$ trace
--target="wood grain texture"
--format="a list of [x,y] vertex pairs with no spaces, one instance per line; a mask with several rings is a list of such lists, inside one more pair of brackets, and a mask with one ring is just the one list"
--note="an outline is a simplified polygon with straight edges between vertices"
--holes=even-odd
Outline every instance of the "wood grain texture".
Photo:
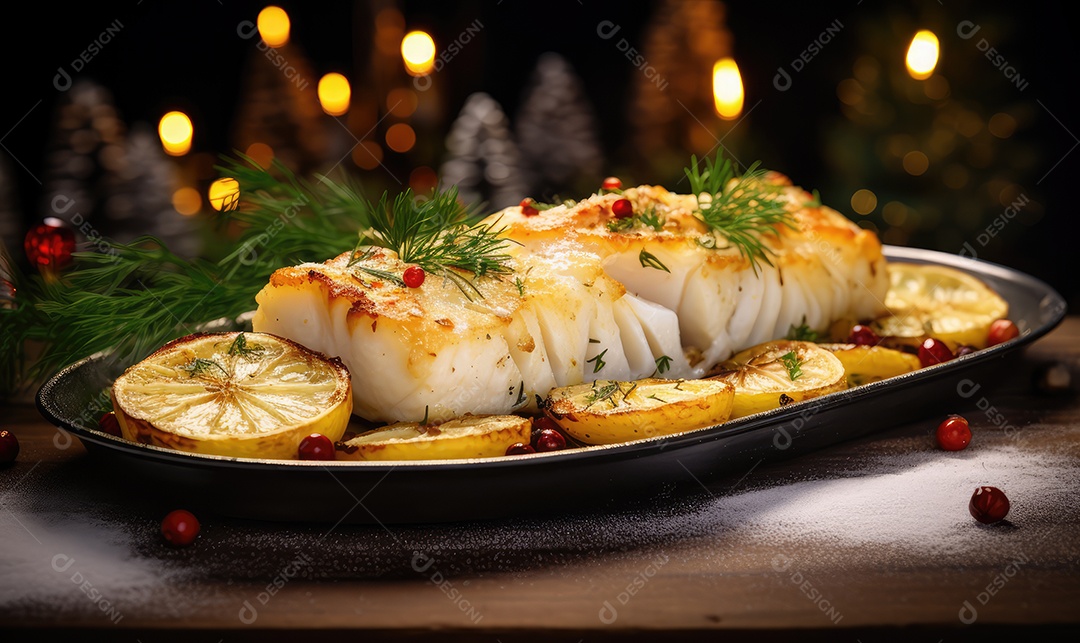
[[[41,575],[52,574],[48,515],[61,506],[77,524],[103,524],[125,536],[131,559],[170,571],[170,575],[144,597],[124,595],[115,601],[124,618],[114,625],[73,586],[53,595],[36,591],[33,574],[4,575],[5,554],[0,548],[0,591],[5,583],[28,582],[26,600],[0,603],[0,625],[28,638],[41,628],[93,628],[89,638],[171,640],[164,629],[227,631],[219,639],[289,640],[291,631],[312,629],[328,640],[357,640],[356,628],[373,637],[399,639],[434,633],[446,640],[603,640],[677,634],[682,640],[713,640],[718,635],[776,641],[796,633],[808,640],[959,640],[1039,626],[1042,633],[1073,633],[1080,624],[1080,516],[1077,511],[1045,512],[1012,527],[998,552],[979,531],[976,550],[954,559],[885,545],[857,546],[795,534],[778,542],[759,538],[715,516],[715,500],[752,490],[785,487],[797,495],[799,481],[858,476],[865,458],[926,448],[936,417],[787,461],[755,467],[741,475],[664,490],[636,507],[543,518],[484,523],[402,527],[326,526],[263,524],[202,515],[204,529],[194,547],[178,550],[163,546],[157,534],[159,520],[170,508],[121,471],[107,471],[28,406],[3,407],[0,425],[18,434],[23,449],[17,464],[0,470],[0,525],[8,523],[9,544],[35,553],[29,539],[42,540]],[[970,400],[956,410],[968,416],[981,448],[1009,446],[1019,454],[1047,453],[1080,460],[1080,317],[1070,317],[1054,332],[1028,349],[1021,363],[984,392],[1012,429],[1004,430]],[[1049,395],[1031,385],[1042,368],[1055,361],[1067,366],[1074,383],[1068,391]],[[983,606],[976,599],[1020,552],[1027,560]],[[979,606],[975,624],[963,625],[958,616],[965,600]],[[1080,495],[1080,480],[1072,479],[1064,491]],[[25,531],[12,521],[29,519]]]

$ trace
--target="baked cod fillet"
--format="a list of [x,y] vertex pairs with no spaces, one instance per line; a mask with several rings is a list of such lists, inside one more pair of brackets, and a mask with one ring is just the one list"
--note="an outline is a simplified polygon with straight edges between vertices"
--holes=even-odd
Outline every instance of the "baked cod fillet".
[[[353,413],[372,421],[441,421],[467,414],[499,414],[534,409],[552,388],[594,381],[700,377],[738,350],[785,335],[792,324],[823,330],[835,319],[871,319],[882,312],[888,281],[879,240],[831,209],[808,205],[811,195],[791,186],[781,187],[793,224],[763,238],[773,254],[755,267],[734,248],[709,249],[700,244],[708,229],[693,214],[694,198],[643,185],[615,194],[595,195],[570,207],[559,206],[528,217],[516,206],[490,216],[519,244],[510,247],[512,274],[472,278],[479,293],[468,296],[450,280],[430,274],[420,288],[408,288],[376,275],[402,275],[406,267],[390,249],[370,248],[350,267],[350,252],[328,261],[279,269],[258,296],[253,330],[280,335],[345,362],[353,378]],[[614,201],[629,198],[636,214],[648,211],[662,218],[663,225],[609,229]]]

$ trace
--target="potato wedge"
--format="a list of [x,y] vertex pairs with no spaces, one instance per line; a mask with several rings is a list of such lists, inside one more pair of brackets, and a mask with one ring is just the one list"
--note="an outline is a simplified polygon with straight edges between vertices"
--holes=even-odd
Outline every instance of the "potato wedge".
[[921,365],[918,356],[882,346],[870,346],[841,343],[843,344],[818,344],[822,348],[829,351],[839,359],[844,368],[849,387],[877,381],[919,369]]
[[713,380],[674,380],[650,378],[642,380],[625,382],[599,380],[591,384],[584,384],[554,389],[544,403],[545,410],[569,434],[585,444],[611,444],[660,435],[670,435],[721,423],[729,419],[735,390],[729,383]]
[[531,435],[531,419],[509,415],[476,416],[468,415],[439,424],[397,423],[366,432],[346,441],[337,454],[338,460],[358,460],[379,461],[481,458],[503,456],[509,446],[519,442],[529,444]]
[[844,389],[848,386],[843,365],[835,355],[811,342],[780,340],[764,343],[741,352],[722,364],[724,370],[713,378],[733,384],[735,391],[731,418],[737,418]]

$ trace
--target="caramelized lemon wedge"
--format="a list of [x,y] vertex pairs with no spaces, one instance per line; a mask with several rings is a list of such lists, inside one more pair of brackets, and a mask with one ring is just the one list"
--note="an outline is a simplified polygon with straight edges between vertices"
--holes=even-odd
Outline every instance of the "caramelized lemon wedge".
[[919,369],[921,365],[919,358],[915,355],[882,346],[857,345],[848,343],[840,344],[819,344],[819,346],[829,351],[839,359],[845,370],[848,386],[856,386],[889,378]]
[[737,354],[722,365],[724,370],[713,378],[734,386],[734,399],[731,417],[737,418],[841,390],[847,387],[845,369],[840,360],[830,352],[811,342],[780,340],[758,345]]
[[113,407],[125,439],[188,452],[239,457],[296,459],[299,442],[310,433],[319,433],[334,441],[340,439],[351,417],[352,395],[350,374],[342,363],[288,340],[270,334],[233,332],[195,334],[172,341],[122,374],[112,385]]
[[1007,317],[1009,309],[1006,301],[980,280],[960,270],[938,265],[900,263],[889,263],[890,288],[885,301],[889,314],[871,322],[871,328],[888,343],[919,346],[926,338],[932,337],[944,341],[954,352],[959,345],[968,345],[978,348],[986,348],[990,326],[995,320]]
[[716,380],[673,380],[652,378],[625,382],[600,380],[591,383],[553,389],[544,404],[545,410],[571,436],[585,444],[612,444],[659,435],[669,435],[722,423],[730,418],[735,391],[730,384]]

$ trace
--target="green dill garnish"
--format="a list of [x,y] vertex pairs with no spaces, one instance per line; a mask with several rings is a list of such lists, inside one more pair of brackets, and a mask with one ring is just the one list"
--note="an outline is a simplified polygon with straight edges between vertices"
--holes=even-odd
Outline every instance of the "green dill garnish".
[[587,398],[587,404],[585,410],[597,403],[609,400],[614,408],[618,404],[612,398],[620,389],[618,382],[609,382],[597,388],[597,382],[594,381],[592,391]]
[[650,394],[647,398],[656,400],[662,403],[667,403],[667,401],[659,397],[654,394]]
[[638,226],[647,227],[657,231],[661,231],[666,223],[666,217],[657,213],[654,207],[650,207],[640,214],[630,217],[608,221],[606,224],[607,229],[613,232],[626,232]]
[[518,292],[519,296],[523,297],[525,289],[525,284],[524,280],[520,277],[516,276],[514,280],[514,285]]
[[599,353],[591,359],[586,360],[586,363],[593,363],[593,373],[598,373],[606,364],[603,359],[608,349],[605,349]]
[[625,218],[609,220],[606,224],[607,229],[612,232],[624,232],[633,228],[635,224],[635,220],[634,217],[629,217]]
[[812,199],[804,204],[807,207],[814,207],[814,208],[822,206],[820,195],[817,189],[812,189]]
[[423,419],[420,423],[421,426],[428,426],[429,420],[429,406],[425,404],[425,414]]
[[589,338],[588,341],[591,344],[599,344],[600,342],[600,340],[592,338]]
[[211,369],[215,368],[223,374],[226,378],[231,376],[225,368],[215,361],[211,359],[201,358],[196,358],[187,364],[178,367],[178,370],[189,372],[189,377],[208,375]]
[[643,248],[642,249],[639,254],[639,260],[642,266],[645,267],[661,270],[670,273],[670,270],[654,255]]
[[527,398],[524,392],[524,384],[523,379],[519,385],[518,391],[518,395],[514,405],[515,408],[523,404]]
[[623,393],[622,401],[627,404],[627,397],[635,391],[638,386],[638,382],[632,382],[631,386],[628,390]]
[[788,372],[790,380],[794,381],[803,374],[803,373],[800,367],[800,360],[794,351],[790,351],[780,357],[780,358]]
[[227,352],[228,355],[238,355],[247,357],[260,354],[266,349],[258,344],[249,344],[246,339],[245,334],[241,331],[231,344]]
[[373,277],[380,278],[391,282],[400,287],[405,287],[406,285],[402,277],[388,271],[358,265],[354,268]]
[[661,375],[666,372],[670,369],[671,358],[667,355],[663,355],[655,360],[656,364],[656,373]]
[[801,324],[797,327],[793,324],[789,326],[789,330],[785,338],[789,340],[815,342],[818,338],[818,332],[808,327],[805,315],[803,315]]
[[[780,191],[764,182],[766,172],[758,162],[752,163],[740,177],[732,163],[718,152],[714,159],[704,159],[705,170],[700,170],[697,156],[692,156],[690,166],[684,170],[697,203],[697,216],[713,233],[722,235],[728,241],[728,247],[734,246],[745,259],[749,260],[756,274],[760,260],[772,266],[769,256],[773,251],[762,241],[765,236],[778,236],[774,225],[781,224],[794,227],[791,217],[785,208]],[[707,247],[700,239],[699,244]]]

